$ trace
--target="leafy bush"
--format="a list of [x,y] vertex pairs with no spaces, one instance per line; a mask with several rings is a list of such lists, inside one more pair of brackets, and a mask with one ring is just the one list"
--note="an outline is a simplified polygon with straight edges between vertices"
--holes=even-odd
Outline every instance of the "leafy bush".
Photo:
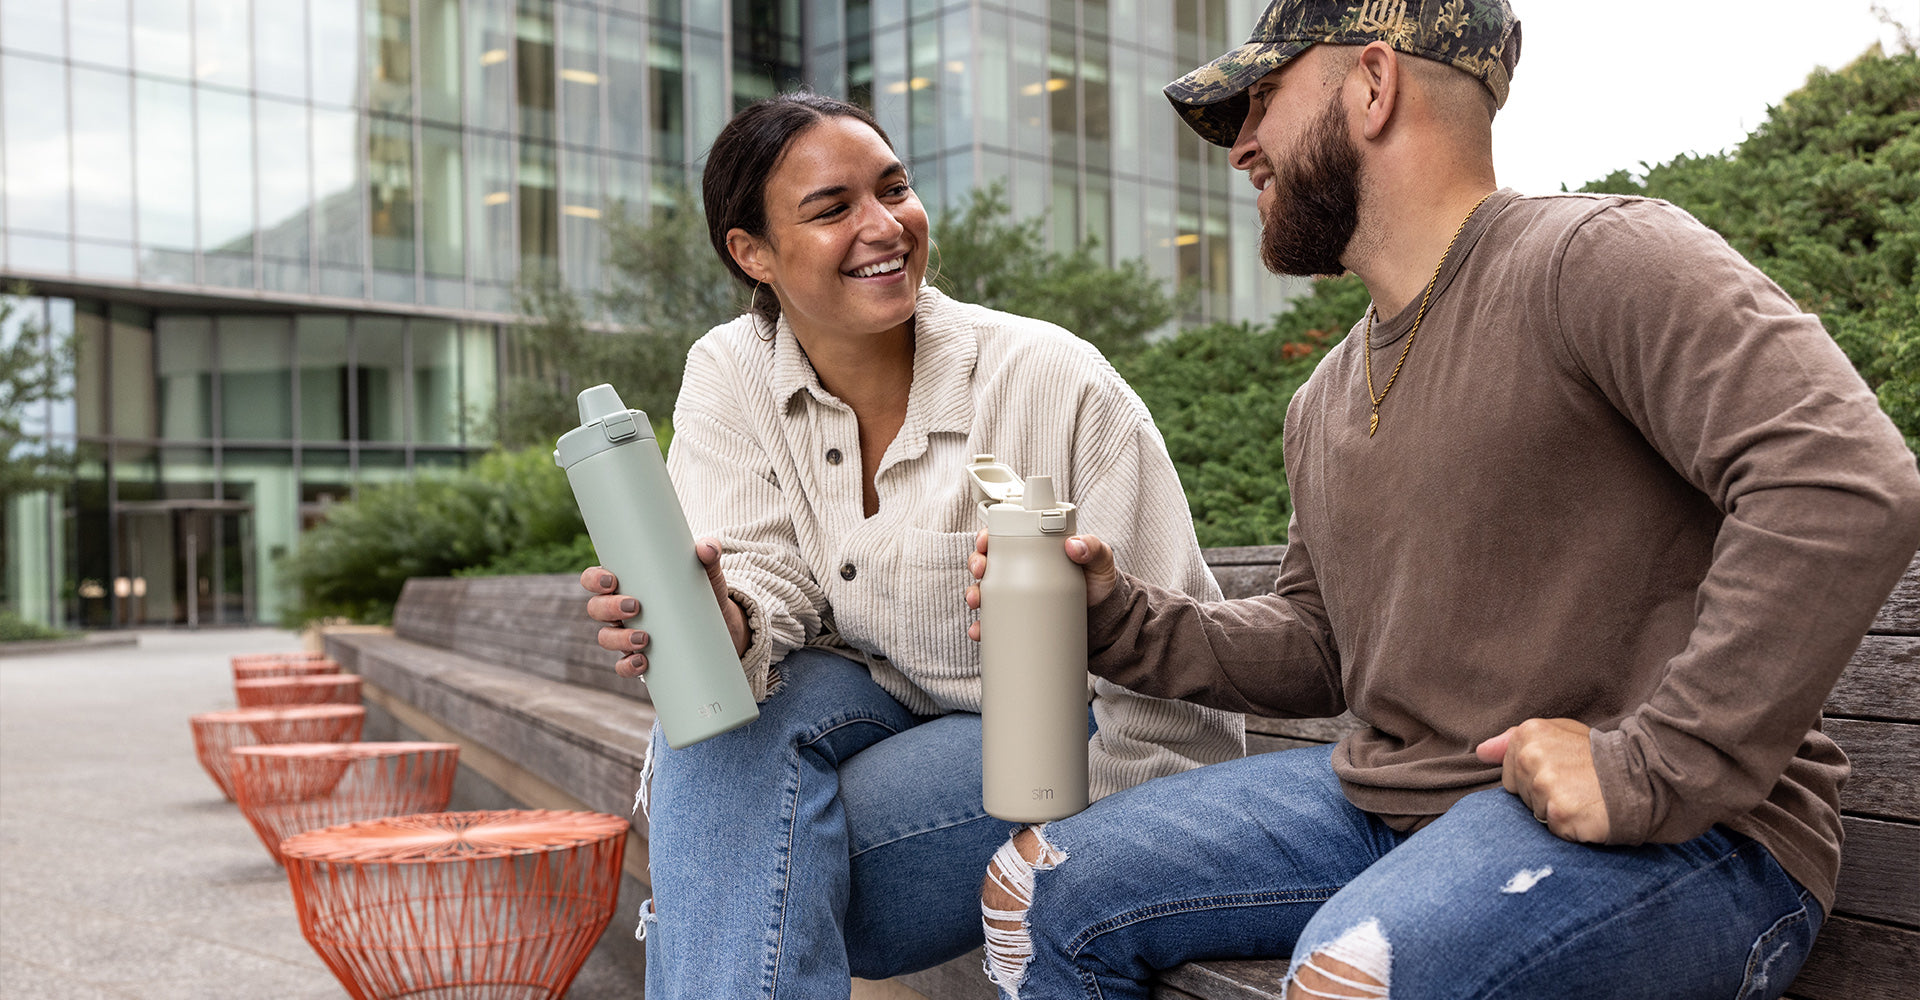
[[1309,294],[1260,329],[1246,323],[1213,323],[1115,359],[1116,366],[1143,398],[1164,437],[1186,493],[1200,543],[1206,547],[1284,543],[1291,510],[1284,472],[1281,431],[1288,402],[1324,355],[1362,315],[1370,299],[1363,284],[1351,275],[1315,281]]
[[32,641],[67,638],[74,633],[51,628],[36,622],[27,621],[20,618],[9,608],[0,608],[0,642]]
[[332,507],[325,520],[304,534],[285,568],[295,594],[286,625],[337,617],[363,622],[387,623],[404,581],[411,576],[444,576],[460,573],[579,571],[593,561],[577,558],[585,530],[563,471],[554,465],[550,445],[510,452],[497,450],[482,457],[469,472],[446,475],[424,475],[413,481],[366,489],[357,500]]

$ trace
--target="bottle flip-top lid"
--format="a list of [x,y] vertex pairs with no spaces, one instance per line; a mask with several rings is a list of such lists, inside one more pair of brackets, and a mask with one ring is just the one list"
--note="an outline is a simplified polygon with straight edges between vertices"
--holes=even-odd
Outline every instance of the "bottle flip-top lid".
[[635,441],[655,439],[648,417],[643,411],[626,407],[615,389],[609,384],[600,384],[581,391],[576,399],[581,426],[561,435],[554,453],[555,462],[564,469],[612,447]]
[[1056,499],[1052,476],[1034,476],[1024,480],[1010,467],[1000,462],[991,454],[977,454],[966,468],[975,499],[988,523],[990,533],[998,535],[1064,535],[1074,533],[1076,506]]

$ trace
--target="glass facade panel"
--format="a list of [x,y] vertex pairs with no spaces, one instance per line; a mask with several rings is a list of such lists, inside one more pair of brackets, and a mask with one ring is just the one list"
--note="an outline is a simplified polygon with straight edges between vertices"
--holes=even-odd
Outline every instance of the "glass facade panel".
[[646,129],[649,116],[640,110],[650,106],[646,91],[647,72],[645,26],[640,20],[609,13],[604,20],[605,57],[604,90],[607,96],[607,137],[611,150],[638,157],[646,153]]
[[367,57],[370,74],[368,88],[369,108],[378,113],[405,115],[412,111],[412,26],[410,0],[367,0],[364,22],[367,33]]
[[514,229],[515,203],[513,147],[510,140],[477,134],[470,137],[473,181],[469,186],[473,241],[473,277],[477,281],[511,286],[516,272]]
[[514,44],[515,88],[518,110],[518,131],[524,138],[550,139],[555,136],[554,122],[556,103],[553,7],[551,0],[519,0],[516,12]]
[[73,132],[74,233],[79,238],[131,243],[133,236],[133,170],[130,78],[126,74],[76,66],[71,69],[74,106],[85,111],[75,117]]
[[252,102],[245,95],[202,87],[198,89],[200,247],[205,255],[205,281],[210,284],[253,287],[254,188]]
[[0,37],[8,48],[15,51],[35,53],[58,59],[66,57],[64,11],[61,6],[49,3],[11,3],[0,7]]
[[213,323],[207,316],[162,316],[157,320],[154,375],[157,389],[160,436],[172,440],[190,439],[205,440],[214,437],[213,346]]
[[495,424],[497,353],[494,327],[468,324],[460,330],[461,388],[462,407],[460,413],[463,440],[469,445],[482,446],[492,443]]
[[131,45],[129,6],[124,0],[68,0],[68,28],[71,45],[71,57],[74,61],[102,67],[124,70],[130,67]]
[[522,275],[529,278],[539,275],[557,275],[559,262],[558,201],[556,151],[551,145],[523,141],[520,146],[517,193],[520,252],[519,270]]
[[291,320],[284,316],[237,316],[221,316],[218,321],[220,385],[219,409],[222,435],[228,439],[291,440],[293,436]]
[[308,38],[313,101],[340,107],[358,107],[362,86],[361,0],[308,0],[309,23]]
[[648,93],[651,136],[655,156],[666,162],[683,163],[690,159],[687,147],[684,61],[681,52],[682,33],[675,27],[667,27],[656,24],[648,41]]
[[303,101],[308,98],[308,69],[306,0],[274,0],[269,10],[264,0],[256,5],[256,15],[253,19],[254,86],[259,93]]
[[513,27],[512,0],[468,0],[466,32],[467,102],[466,121],[469,126],[504,132],[510,128],[513,110]]
[[303,441],[338,442],[347,440],[350,432],[349,325],[346,316],[328,315],[303,315],[295,319],[299,407],[298,433]]
[[197,243],[197,187],[194,170],[193,110],[191,89],[183,84],[137,77],[135,84],[136,182],[138,234],[142,247],[141,273],[146,280],[190,283],[196,279],[192,253]]
[[191,77],[190,57],[192,50],[190,0],[143,0],[132,6],[134,63],[139,74],[168,77],[183,81]]
[[411,324],[412,375],[414,422],[410,440],[417,444],[460,444],[461,406],[461,339],[456,325],[446,321],[414,320]]
[[406,426],[406,398],[404,324],[402,320],[384,317],[360,317],[355,322],[353,386],[357,441],[402,443]]
[[246,90],[252,85],[250,0],[195,0],[193,15],[195,34],[195,57],[194,78],[204,84]]
[[[293,455],[290,449],[227,448],[222,452],[222,499],[244,503],[251,514],[246,525],[229,522],[221,556],[216,562],[223,578],[222,592],[230,596],[221,610],[229,620],[279,620],[281,613],[282,582],[280,561],[294,549],[298,532],[299,485],[293,469]],[[250,577],[253,586],[242,588],[237,584]]]
[[370,119],[368,137],[368,195],[372,264],[376,269],[405,272],[410,279],[415,268],[414,249],[413,144],[411,127],[405,122],[377,117]]
[[310,126],[307,106],[259,97],[254,103],[257,126],[259,175],[258,198],[261,222],[258,237],[262,265],[261,286],[274,291],[306,293],[310,286],[311,239]]
[[564,269],[569,285],[588,296],[600,288],[602,265],[608,250],[601,221],[604,202],[601,192],[600,159],[563,149],[564,172],[560,221],[564,242]]
[[463,208],[466,202],[461,134],[456,129],[422,126],[421,205],[423,228],[421,243],[427,275],[458,278],[465,275]]
[[92,302],[76,312],[75,321],[75,370],[73,399],[75,410],[75,433],[85,436],[97,436],[105,433],[107,422],[106,370],[108,355],[108,322],[104,303]]
[[[9,53],[0,59],[0,87],[4,87],[6,220],[9,228],[33,230],[41,234],[67,236],[71,231],[70,207],[71,187],[69,164],[66,73],[63,64]],[[69,264],[62,258],[55,269],[65,272]]]
[[153,336],[150,320],[134,311],[117,309],[112,312],[109,330],[107,367],[110,392],[106,401],[109,408],[111,433],[122,438],[153,439],[158,429],[156,378]]
[[461,121],[462,66],[461,59],[462,31],[461,5],[459,0],[418,0],[418,19],[414,27],[420,56],[416,72],[420,94],[420,114],[425,119],[456,125]]
[[599,50],[602,16],[596,11],[563,5],[559,9],[561,20],[558,26],[562,41],[559,56],[559,93],[561,104],[561,141],[579,147],[598,147],[602,145],[603,90],[605,90]]
[[360,296],[364,279],[366,227],[362,188],[360,182],[361,158],[360,119],[357,114],[315,107],[312,111],[313,140],[312,152],[314,199],[313,208],[322,294],[355,297]]
[[331,504],[349,499],[353,491],[350,455],[346,449],[324,449],[304,448],[299,453],[300,469],[299,473],[300,527],[303,531],[317,523]]

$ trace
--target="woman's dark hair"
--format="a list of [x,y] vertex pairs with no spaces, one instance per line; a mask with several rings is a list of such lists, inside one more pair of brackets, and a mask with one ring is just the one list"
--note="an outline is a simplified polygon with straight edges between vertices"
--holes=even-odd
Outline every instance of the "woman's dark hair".
[[870,126],[891,149],[892,142],[867,108],[804,90],[767,97],[738,111],[718,135],[708,151],[702,185],[707,224],[712,245],[733,277],[752,291],[751,313],[772,324],[780,314],[777,297],[744,272],[727,248],[727,233],[735,227],[760,240],[769,235],[765,206],[765,191],[769,178],[794,139],[826,118],[838,116],[852,117]]

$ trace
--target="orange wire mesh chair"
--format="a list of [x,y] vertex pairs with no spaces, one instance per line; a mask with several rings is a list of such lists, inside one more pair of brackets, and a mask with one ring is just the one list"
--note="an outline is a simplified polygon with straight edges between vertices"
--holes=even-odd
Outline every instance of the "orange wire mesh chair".
[[263,678],[310,678],[316,674],[339,674],[340,664],[316,653],[262,653],[254,656],[233,656],[232,663],[235,681],[252,681]]
[[236,747],[264,744],[326,742],[351,742],[359,739],[364,722],[365,708],[358,705],[311,705],[280,708],[249,708],[202,713],[190,717],[196,756],[229,801],[235,798],[231,777],[231,750]]
[[355,1000],[432,996],[476,1000],[555,1000],[562,997],[614,914],[628,821],[601,813],[536,810],[430,813],[371,820],[297,834],[280,845],[304,935]]
[[334,673],[301,676],[236,679],[234,684],[237,704],[240,708],[319,704],[339,704],[356,705],[361,703],[361,680],[357,675]]
[[232,750],[230,774],[238,805],[277,863],[283,863],[279,846],[284,839],[303,832],[373,818],[444,811],[449,801],[458,764],[459,745],[439,742],[355,742],[351,743],[298,743],[237,747]]

